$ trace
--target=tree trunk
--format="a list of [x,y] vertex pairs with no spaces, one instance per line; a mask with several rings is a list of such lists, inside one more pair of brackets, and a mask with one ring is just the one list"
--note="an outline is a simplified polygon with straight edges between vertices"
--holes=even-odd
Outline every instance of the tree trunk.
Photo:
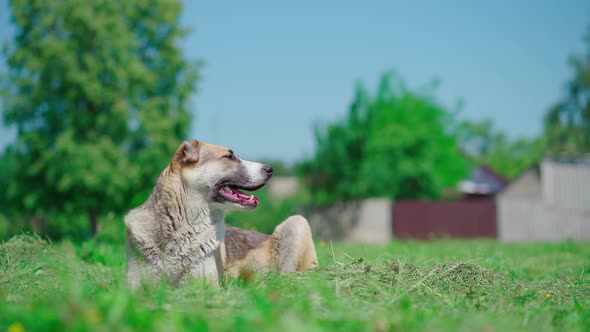
[[30,220],[31,224],[31,229],[34,233],[39,234],[44,234],[45,232],[45,228],[46,220],[44,216],[37,214],[36,214],[32,216]]
[[90,208],[88,211],[89,225],[89,229],[90,237],[92,238],[96,235],[97,229],[97,220],[98,214],[96,209]]

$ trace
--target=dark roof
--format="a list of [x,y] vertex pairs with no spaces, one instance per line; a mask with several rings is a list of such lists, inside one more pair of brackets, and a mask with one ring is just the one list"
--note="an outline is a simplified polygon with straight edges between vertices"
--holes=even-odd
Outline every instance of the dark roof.
[[489,167],[485,165],[481,165],[474,169],[470,177],[459,184],[459,190],[465,194],[490,195],[494,195],[502,190],[508,184],[508,180],[494,171]]

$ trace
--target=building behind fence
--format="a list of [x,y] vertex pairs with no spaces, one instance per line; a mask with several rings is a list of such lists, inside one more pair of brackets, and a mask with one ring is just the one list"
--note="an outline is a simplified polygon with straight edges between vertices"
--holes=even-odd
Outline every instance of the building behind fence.
[[565,162],[544,160],[538,169],[531,169],[518,178],[504,191],[498,195],[497,200],[498,220],[498,238],[505,241],[552,241],[568,239],[590,239],[590,165],[587,161]]
[[[344,240],[362,242],[385,243],[393,238],[408,239],[459,238],[497,238],[503,241],[559,241],[569,239],[590,239],[590,160],[571,162],[545,160],[540,165],[525,172],[515,180],[509,183],[485,167],[476,168],[471,178],[460,183],[458,187],[463,195],[461,199],[450,201],[400,201],[393,203],[385,199],[373,199],[354,202],[344,202],[307,209],[306,215],[317,238],[325,240]],[[289,188],[295,188],[292,178],[285,182]],[[279,188],[274,188],[283,195],[285,191]]]

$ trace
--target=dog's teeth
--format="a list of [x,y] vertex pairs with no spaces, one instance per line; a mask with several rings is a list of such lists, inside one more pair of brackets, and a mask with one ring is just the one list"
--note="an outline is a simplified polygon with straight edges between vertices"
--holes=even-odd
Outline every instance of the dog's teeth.
[[231,192],[232,191],[230,187],[228,186],[227,185],[224,189],[229,192]]
[[248,201],[253,202],[254,201],[254,197],[252,194],[249,199],[248,200]]

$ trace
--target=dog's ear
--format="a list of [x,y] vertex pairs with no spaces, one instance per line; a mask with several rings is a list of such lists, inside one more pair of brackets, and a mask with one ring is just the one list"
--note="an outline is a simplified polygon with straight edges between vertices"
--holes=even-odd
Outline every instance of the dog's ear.
[[182,165],[198,163],[199,159],[199,155],[200,145],[198,141],[194,140],[189,140],[183,142],[177,150],[175,154],[174,160],[178,162],[178,163]]

